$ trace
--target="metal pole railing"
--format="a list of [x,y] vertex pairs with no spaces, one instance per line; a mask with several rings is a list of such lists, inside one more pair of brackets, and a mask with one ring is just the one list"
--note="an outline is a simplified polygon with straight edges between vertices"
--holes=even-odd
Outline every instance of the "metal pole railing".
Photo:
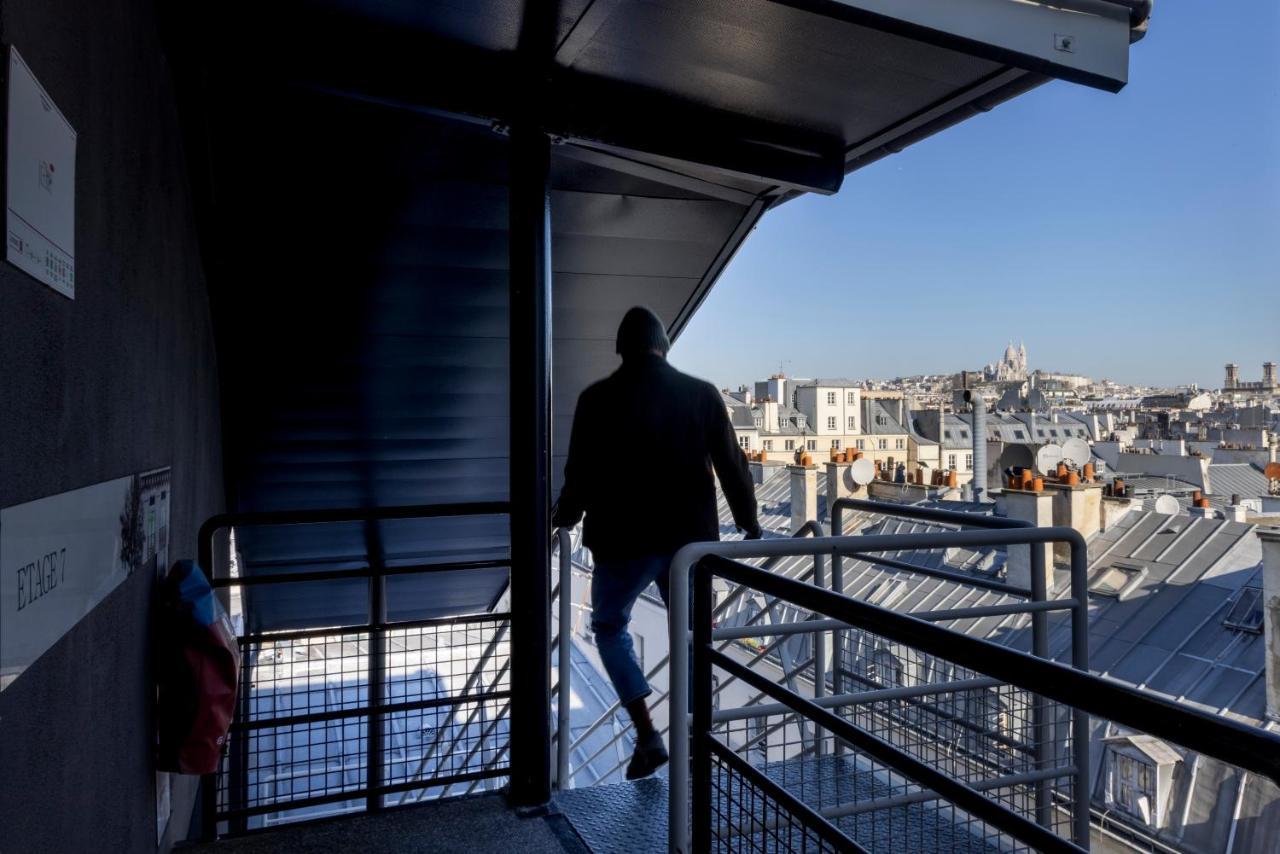
[[[843,514],[845,509],[870,511],[884,515],[970,527],[994,529],[1034,528],[1030,521],[934,508],[897,504],[848,497],[837,499],[832,505],[833,535],[843,536]],[[1046,768],[1052,760],[1047,730],[1049,724],[1047,706],[1040,697],[1033,703],[1031,727],[1036,736],[1038,767]],[[1021,591],[1011,585],[999,585],[1003,592],[1019,595],[1029,594],[1033,603],[1043,603],[1047,598],[1043,549],[1031,548],[1031,586],[1029,591]],[[1032,653],[1041,658],[1048,658],[1047,614],[1036,612],[1031,615],[1032,639]],[[833,692],[843,692],[844,651],[840,633],[835,633],[832,659]],[[1037,817],[1046,826],[1052,821],[1052,802],[1049,784],[1045,781],[1037,787]],[[840,555],[833,557],[832,587],[837,593],[844,594],[843,566]],[[878,562],[925,574],[940,575],[944,572],[917,568],[879,557]],[[1084,597],[1084,591],[1073,589],[1073,596]],[[983,585],[996,590],[997,582],[987,582]],[[840,754],[844,747],[837,741],[836,750]]]
[[[1074,611],[1073,632],[1084,634],[1083,647],[1076,637],[1074,666],[1087,670],[1087,547],[1079,533],[1069,528],[1034,528],[1015,521],[1004,530],[974,531],[901,535],[837,536],[812,540],[787,539],[691,544],[678,551],[671,565],[670,598],[670,649],[673,710],[688,710],[689,572],[698,559],[711,555],[746,558],[824,554],[832,556],[832,583],[843,596],[840,557],[859,554],[972,545],[1001,545],[1059,541],[1071,544],[1072,582],[1073,596],[1084,605],[1085,623],[1079,626],[1080,607]],[[671,851],[688,852],[689,807],[687,771],[689,764],[688,714],[672,711],[669,834]],[[967,514],[887,504],[888,511],[927,511],[929,516],[974,518]],[[836,668],[833,693],[845,693],[841,675],[842,657],[836,657],[841,645],[838,630],[832,665]],[[1083,758],[1087,775],[1088,737],[1073,740],[1076,762]],[[842,498],[834,503],[833,511],[842,505],[853,507],[870,505],[882,513],[887,505]],[[1087,788],[1076,787],[1087,797]]]
[[[1210,755],[1280,782],[1280,739],[1272,733],[1181,705],[1087,672],[1083,654],[1070,667],[974,637],[728,560],[776,554],[781,545],[809,555],[963,546],[1068,543],[1073,582],[1083,582],[1087,564],[1086,544],[1078,532],[1068,528],[1033,529],[831,538],[817,541],[696,544],[680,550],[672,564],[672,671],[687,674],[688,636],[687,607],[690,569],[708,557],[715,556],[714,574],[934,655],[1074,708],[1072,740],[1086,746],[1062,773],[1075,775],[1072,833],[1078,845],[1088,847],[1089,791],[1079,785],[1081,770],[1074,761],[1081,756],[1088,761],[1088,718],[1096,715],[1173,742],[1189,750]],[[671,851],[689,851],[688,716],[673,714],[670,822]],[[869,743],[866,734],[807,699],[789,693],[720,653],[710,652],[712,661],[835,732],[839,738]],[[998,826],[1005,825],[1023,838],[1043,831],[1001,805],[994,812],[980,804]],[[937,774],[908,757],[900,769],[939,792]],[[687,701],[687,682],[674,681],[675,705]],[[1077,641],[1076,652],[1087,653],[1087,647]],[[964,802],[976,804],[968,794]]]
[[570,530],[562,527],[555,532],[559,551],[558,623],[558,667],[556,785],[559,790],[569,789],[571,780],[569,772],[570,753],[572,745],[571,713],[572,589],[572,559]]

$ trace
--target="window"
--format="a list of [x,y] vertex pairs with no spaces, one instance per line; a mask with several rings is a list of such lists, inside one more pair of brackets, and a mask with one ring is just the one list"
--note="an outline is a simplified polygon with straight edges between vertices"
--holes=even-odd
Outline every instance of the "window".
[[1056,429],[1050,429],[1050,435],[1055,438],[1058,437],[1058,433]]
[[1118,808],[1150,825],[1155,825],[1156,777],[1156,768],[1151,764],[1113,747],[1108,752],[1106,798],[1107,805]]
[[902,686],[902,667],[900,662],[889,650],[881,648],[875,651],[870,659],[866,664],[866,677],[871,683],[886,688],[893,688]]
[[944,438],[947,439],[951,439],[952,437],[952,431],[948,430],[944,430]]
[[772,440],[763,440],[763,449],[767,451],[773,450],[773,444]]
[[784,449],[789,451],[794,450],[795,445],[794,440],[789,439],[785,441]]
[[847,416],[847,430],[850,432],[854,432],[856,429],[856,422],[854,416]]
[[865,440],[861,439],[856,439],[856,446],[858,450],[865,450]]
[[831,449],[839,451],[841,443],[839,439],[833,439],[831,442]]
[[1259,587],[1247,586],[1240,589],[1236,594],[1228,614],[1223,622],[1224,626],[1254,633],[1261,633],[1263,620],[1263,606],[1262,591]]
[[831,416],[827,418],[827,428],[831,430],[836,429],[836,416]]
[[957,466],[957,458],[956,454],[949,454],[947,458],[947,465],[949,470],[955,470]]
[[1039,438],[1044,438],[1045,436],[1045,431],[1042,429],[1037,428],[1037,434]]
[[750,446],[750,436],[740,436],[738,441],[741,447],[746,450],[749,450]]
[[827,405],[836,405],[836,392],[832,391],[827,393]]
[[962,439],[969,439],[969,434],[968,430],[961,430],[960,435]]
[[1014,432],[1015,438],[1020,439],[1025,439],[1025,433],[1021,430],[1015,430]]
[[881,438],[878,442],[878,447],[882,450],[887,449],[887,439]]
[[816,450],[816,440],[811,439],[807,441],[807,450],[813,451]]
[[901,438],[895,439],[895,447],[898,449],[905,449],[905,439]]
[[847,401],[848,405],[856,405],[856,393],[850,390],[847,394]]
[[965,470],[973,470],[973,455],[970,453],[965,455]]
[[1122,601],[1140,585],[1147,575],[1146,566],[1118,562],[1098,573],[1089,587],[1090,592],[1100,596],[1115,598]]

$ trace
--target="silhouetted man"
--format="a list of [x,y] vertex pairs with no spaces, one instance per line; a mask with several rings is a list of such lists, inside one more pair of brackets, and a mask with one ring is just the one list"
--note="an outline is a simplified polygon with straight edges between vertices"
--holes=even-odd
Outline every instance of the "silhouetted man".
[[634,602],[649,583],[656,583],[664,604],[668,602],[670,561],[676,551],[688,543],[720,538],[713,469],[720,482],[738,527],[750,538],[760,537],[754,489],[745,457],[737,443],[721,395],[713,385],[678,372],[665,361],[670,345],[661,321],[647,308],[634,307],[623,316],[615,347],[624,364],[610,376],[586,389],[579,398],[573,425],[563,487],[552,521],[557,526],[571,526],[585,515],[584,540],[596,559],[592,587],[592,629],[603,664],[636,729],[636,749],[626,772],[628,780],[648,776],[668,760],[667,751],[649,716],[646,699],[652,690],[636,660],[628,627]]

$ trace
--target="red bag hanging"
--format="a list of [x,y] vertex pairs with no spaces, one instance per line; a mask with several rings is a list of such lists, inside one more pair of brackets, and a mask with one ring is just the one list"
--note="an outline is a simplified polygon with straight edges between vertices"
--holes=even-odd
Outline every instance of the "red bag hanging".
[[155,657],[158,698],[157,714],[158,734],[157,770],[187,774],[204,774],[216,772],[235,712],[240,659],[239,648],[228,616],[199,566],[189,559],[176,562],[158,588]]

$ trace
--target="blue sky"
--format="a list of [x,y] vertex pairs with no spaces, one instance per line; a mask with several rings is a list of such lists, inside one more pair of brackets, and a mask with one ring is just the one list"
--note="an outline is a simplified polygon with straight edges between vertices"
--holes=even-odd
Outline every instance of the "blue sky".
[[1055,81],[847,177],[836,197],[805,197],[766,214],[674,347],[672,362],[723,387],[762,378],[782,366],[790,376],[884,377],[975,368],[1000,356],[1009,338],[1026,340],[1031,367],[1083,373],[1136,383],[1221,385],[1223,363],[1236,361],[1245,379],[1259,379],[1261,361],[1280,359],[1280,5],[1275,0],[1165,0],[1157,3],[1149,34],[1131,49],[1130,84],[1118,95]]

